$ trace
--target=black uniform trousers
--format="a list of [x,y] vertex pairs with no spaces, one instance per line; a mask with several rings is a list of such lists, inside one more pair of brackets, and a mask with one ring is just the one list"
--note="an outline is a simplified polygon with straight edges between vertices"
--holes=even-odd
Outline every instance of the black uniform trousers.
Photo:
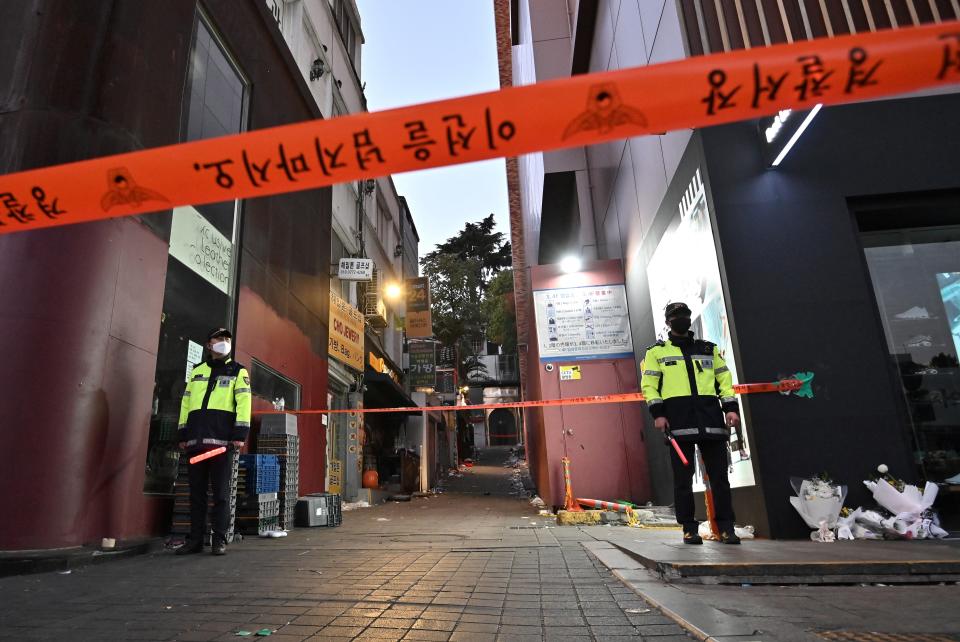
[[208,505],[207,485],[212,485],[213,493],[213,505],[211,519],[214,540],[225,541],[229,523],[229,507],[233,451],[229,448],[227,452],[188,466],[190,493],[190,509],[191,523],[190,538],[191,542],[203,542]]
[[671,455],[674,483],[674,497],[677,522],[681,524],[686,532],[696,533],[699,523],[696,519],[692,483],[695,470],[695,445],[699,446],[703,459],[713,496],[716,521],[721,531],[733,532],[734,518],[728,474],[727,442],[722,440],[676,441],[690,464],[685,466],[673,448],[669,448]]

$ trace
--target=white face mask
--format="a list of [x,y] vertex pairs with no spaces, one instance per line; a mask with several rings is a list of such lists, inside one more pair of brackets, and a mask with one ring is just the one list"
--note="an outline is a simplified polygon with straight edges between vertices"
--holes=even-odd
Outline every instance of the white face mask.
[[219,341],[214,343],[211,347],[212,352],[217,355],[224,356],[230,353],[231,347],[231,341]]

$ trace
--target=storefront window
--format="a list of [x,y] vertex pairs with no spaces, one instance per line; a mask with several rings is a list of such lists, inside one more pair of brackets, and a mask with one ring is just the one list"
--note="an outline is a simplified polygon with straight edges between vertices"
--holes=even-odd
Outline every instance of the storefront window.
[[960,472],[960,370],[957,363],[960,350],[960,226],[952,225],[862,232],[864,250],[886,337],[888,351],[899,378],[908,411],[910,439],[921,475],[931,481],[940,482]]
[[[239,202],[231,201],[194,207],[178,207],[173,211],[169,233],[170,245],[158,350],[144,490],[149,493],[171,493],[178,469],[177,430],[181,400],[188,372],[205,357],[202,345],[209,330],[215,326],[231,327],[234,314]],[[237,133],[244,129],[247,83],[202,15],[195,29],[184,106],[185,141],[189,141]]]
[[281,404],[285,410],[300,410],[301,385],[253,358],[251,365],[252,395],[272,404]]

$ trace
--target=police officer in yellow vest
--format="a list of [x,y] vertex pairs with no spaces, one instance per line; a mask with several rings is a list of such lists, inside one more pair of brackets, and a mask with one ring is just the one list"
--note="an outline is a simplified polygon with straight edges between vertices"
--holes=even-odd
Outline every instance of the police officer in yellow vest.
[[733,390],[732,376],[717,346],[711,342],[695,338],[691,332],[691,310],[685,303],[675,302],[666,306],[665,315],[670,331],[668,338],[648,347],[642,367],[642,391],[657,428],[675,439],[690,464],[685,466],[674,450],[670,449],[673,474],[676,517],[684,530],[683,541],[688,544],[702,544],[695,513],[692,485],[695,457],[695,445],[699,447],[713,494],[716,519],[722,543],[739,545],[740,541],[734,531],[734,516],[727,470],[730,429],[740,426],[739,407]]
[[177,554],[202,553],[208,501],[207,494],[208,482],[213,485],[213,510],[211,518],[213,533],[212,554],[223,555],[226,551],[226,536],[229,524],[229,508],[232,466],[232,459],[229,453],[231,447],[239,449],[244,445],[249,432],[251,415],[251,386],[248,371],[241,365],[230,358],[232,347],[232,335],[226,328],[214,328],[207,336],[206,347],[210,354],[208,359],[193,369],[182,400],[179,422],[179,446],[186,456],[193,456],[223,446],[229,448],[227,453],[189,465],[191,532],[189,541],[177,550]]

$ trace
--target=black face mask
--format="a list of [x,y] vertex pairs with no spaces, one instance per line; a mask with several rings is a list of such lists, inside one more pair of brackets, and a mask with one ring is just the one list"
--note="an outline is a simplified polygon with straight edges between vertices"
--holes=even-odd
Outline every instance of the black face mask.
[[671,329],[671,331],[678,335],[683,335],[687,333],[691,326],[691,319],[688,317],[676,317],[669,320],[668,324]]

